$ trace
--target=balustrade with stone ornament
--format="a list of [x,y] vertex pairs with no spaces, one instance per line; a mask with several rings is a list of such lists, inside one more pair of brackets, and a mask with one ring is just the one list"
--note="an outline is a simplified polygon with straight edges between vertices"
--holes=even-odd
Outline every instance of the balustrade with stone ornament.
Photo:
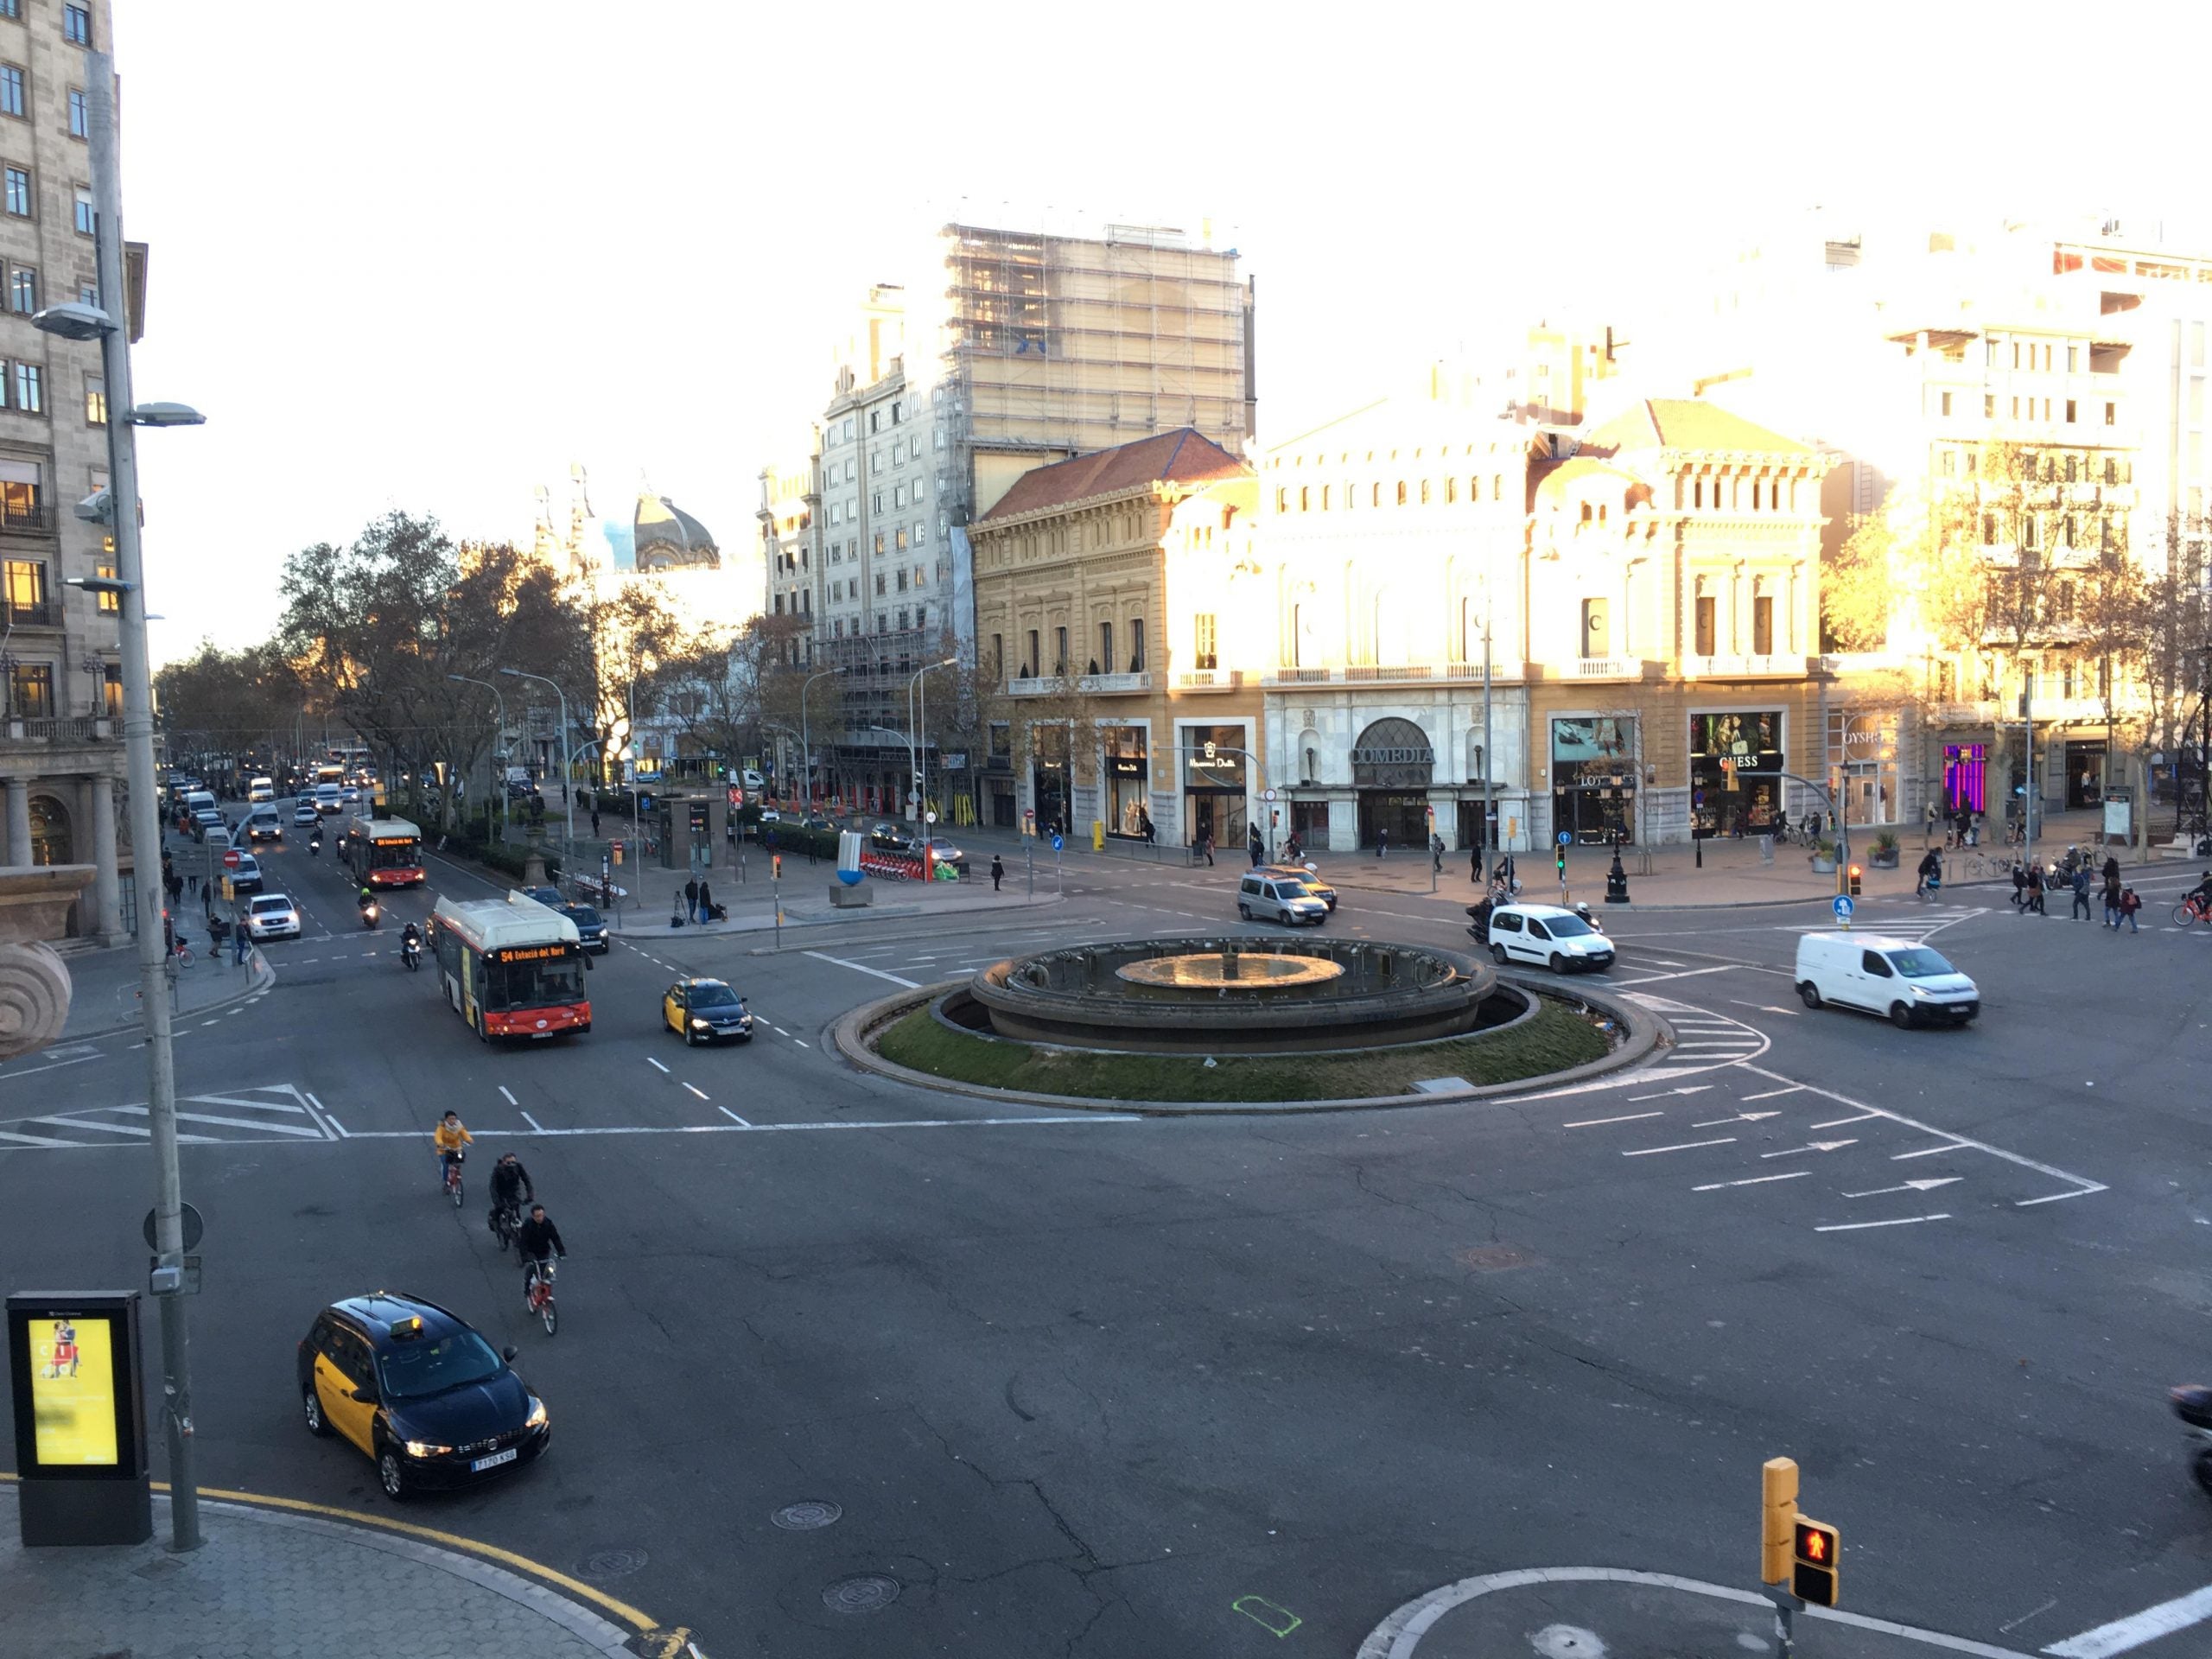
[[65,937],[68,913],[81,890],[93,881],[97,871],[92,865],[0,867],[0,1060],[12,1059],[49,1046],[60,1037],[71,1009],[73,982],[64,960],[47,940]]

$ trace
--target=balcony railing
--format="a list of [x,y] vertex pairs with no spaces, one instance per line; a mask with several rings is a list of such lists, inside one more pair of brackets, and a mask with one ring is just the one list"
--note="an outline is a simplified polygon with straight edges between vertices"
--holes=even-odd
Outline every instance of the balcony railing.
[[1174,679],[1174,689],[1184,691],[1224,691],[1241,689],[1244,682],[1244,670],[1213,668],[1187,671],[1179,674]]
[[47,601],[20,604],[10,603],[0,607],[0,617],[3,617],[9,626],[19,627],[41,627],[59,626],[60,620],[57,607]]
[[27,503],[0,500],[0,530],[30,532],[50,532],[54,527],[52,510],[45,500],[38,499]]
[[1147,692],[1153,689],[1154,677],[1150,670],[1123,673],[1083,675],[1066,682],[1060,677],[1016,677],[1008,681],[1007,695],[1017,697],[1035,697],[1053,695],[1067,684],[1078,695],[1117,695]]
[[105,716],[62,717],[41,716],[14,716],[0,721],[0,741],[47,744],[104,741],[112,739],[117,723]]
[[1608,680],[1638,679],[1644,677],[1647,665],[1644,659],[1631,656],[1588,657],[1567,658],[1556,664],[1545,665],[1548,676],[1562,679],[1584,680]]
[[1681,665],[1683,678],[1745,678],[1763,677],[1805,678],[1808,659],[1802,655],[1749,654],[1687,656]]

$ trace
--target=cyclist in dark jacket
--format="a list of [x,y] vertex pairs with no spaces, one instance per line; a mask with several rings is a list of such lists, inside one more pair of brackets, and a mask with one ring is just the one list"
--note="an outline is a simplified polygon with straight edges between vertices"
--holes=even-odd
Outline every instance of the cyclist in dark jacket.
[[532,1267],[543,1265],[554,1253],[565,1259],[566,1250],[557,1229],[546,1213],[544,1206],[534,1204],[518,1233],[518,1250],[526,1274]]
[[491,1176],[492,1213],[494,1217],[503,1210],[512,1210],[524,1202],[535,1203],[534,1186],[526,1171],[513,1153],[503,1154],[494,1166]]

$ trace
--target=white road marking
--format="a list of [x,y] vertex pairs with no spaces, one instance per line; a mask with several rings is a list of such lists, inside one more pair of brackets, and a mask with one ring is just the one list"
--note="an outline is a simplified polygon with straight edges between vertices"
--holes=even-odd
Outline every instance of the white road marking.
[[[549,1138],[604,1135],[648,1135],[734,1133],[766,1133],[1089,1124],[1093,1123],[1134,1124],[1147,1121],[1139,1114],[1084,1113],[1028,1118],[836,1122],[657,1126],[614,1126],[542,1130],[534,1132]],[[420,1130],[359,1132],[348,1139],[415,1139]],[[503,1135],[524,1137],[533,1132],[482,1129],[476,1132],[480,1139]]]
[[1693,1192],[1705,1192],[1797,1179],[1808,1174],[1808,1171],[1797,1171],[1763,1177],[1749,1178],[1719,1183],[1694,1186]]
[[1713,1084],[1680,1086],[1641,1096],[1629,1097],[1629,1103],[1637,1103],[1651,1099],[1688,1095],[1711,1090]]
[[1652,958],[1651,962],[1656,965],[1672,969],[1683,967],[1687,964],[1668,959]]
[[684,1082],[682,1086],[704,1102],[709,1098],[705,1093],[689,1082]]
[[1781,1116],[1778,1112],[1770,1111],[1758,1113],[1741,1113],[1719,1119],[1694,1123],[1691,1127],[1694,1128],[1713,1127],[1729,1122],[1757,1122]]
[[1645,976],[1633,979],[1611,981],[1618,985],[1642,985],[1663,981],[1704,976],[1724,971],[1735,971],[1736,964],[1730,963],[1716,967],[1683,970],[1677,972]]
[[1948,1212],[1936,1214],[1855,1224],[1838,1224],[1817,1226],[1813,1230],[1819,1232],[1863,1230],[1916,1224],[1951,1218]]
[[352,1139],[351,1135],[335,1117],[326,1112],[324,1115],[332,1127],[335,1129],[341,1139]]
[[543,1133],[543,1128],[531,1114],[525,1110],[520,1114],[526,1122],[528,1122],[532,1129]]
[[499,1091],[507,1103],[512,1106],[518,1105],[518,1101],[505,1085],[499,1085]]
[[2056,1659],[2105,1659],[2212,1618],[2212,1586],[2207,1586],[2044,1648],[2042,1651]]
[[2102,1185],[2095,1185],[2082,1188],[2071,1192],[2046,1195],[2030,1199],[2015,1201],[2014,1207],[2028,1207],[2090,1195],[2094,1192],[2107,1190]]
[[1894,1155],[1891,1160],[1897,1161],[1959,1150],[1969,1144],[1962,1141],[1950,1141],[1941,1144]]
[[1853,1116],[1815,1123],[1808,1127],[1815,1130],[1867,1121],[1880,1116],[1872,1112],[1864,1112]]
[[[320,1140],[327,1138],[319,1128],[311,1129],[287,1124],[213,1115],[178,1111],[175,1115],[179,1121],[259,1130],[265,1134],[296,1136]],[[149,1109],[143,1106],[125,1106],[103,1109],[136,1116],[148,1115]]]
[[1910,1191],[1927,1191],[1962,1180],[1962,1176],[1910,1180],[1900,1185],[1859,1192],[1847,1192],[1840,1195],[1846,1198],[1856,1198]]
[[669,1073],[670,1069],[665,1065],[649,1056],[648,1063],[664,1074]]
[[1769,1098],[1777,1097],[1800,1091],[1804,1086],[1801,1084],[1793,1084],[1789,1087],[1768,1091],[1759,1094],[1742,1096],[1747,1103]]
[[796,1042],[800,1046],[810,1048],[811,1045],[808,1043],[804,1039],[800,1039],[794,1037],[792,1040]]
[[[47,1065],[26,1068],[17,1071],[0,1071],[0,1083],[42,1071],[84,1063],[100,1058],[98,1052],[86,1054],[69,1059],[55,1061]],[[131,1047],[135,1049],[144,1047],[143,1042],[131,1044]]]
[[1813,1152],[1829,1152],[1859,1143],[1854,1138],[1840,1141],[1812,1142],[1800,1147],[1760,1154],[1764,1160]]
[[1691,1143],[1684,1143],[1664,1147],[1628,1150],[1622,1151],[1622,1156],[1643,1156],[1732,1143],[1735,1141],[1735,1137],[1726,1137]]
[[134,1125],[112,1124],[88,1119],[79,1119],[59,1116],[18,1120],[35,1123],[45,1123],[75,1129],[90,1129],[130,1136],[149,1137],[150,1128]]
[[1644,1120],[1666,1115],[1662,1111],[1652,1111],[1642,1114],[1625,1115],[1593,1120],[1585,1120],[1562,1124],[1562,1128],[1592,1127],[1624,1122]]
[[733,1122],[743,1127],[752,1127],[748,1122],[727,1107],[718,1107],[718,1109]]
[[802,953],[806,956],[880,978],[907,988],[917,988],[920,982],[845,958],[841,958],[819,951],[809,950]]

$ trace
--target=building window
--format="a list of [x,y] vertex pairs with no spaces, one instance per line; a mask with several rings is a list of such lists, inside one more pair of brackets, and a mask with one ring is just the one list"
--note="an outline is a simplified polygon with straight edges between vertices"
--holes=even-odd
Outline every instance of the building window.
[[2116,403],[2107,400],[2104,405],[2104,424],[2108,427],[2116,426]]
[[1370,506],[1378,507],[1381,504],[1381,486],[1379,480],[1370,484]]
[[30,217],[32,213],[31,176],[27,169],[10,166],[4,168],[4,207],[8,214],[19,217]]
[[1943,417],[1949,418],[1953,413],[1953,393],[1947,391],[1940,393],[1940,413]]
[[94,235],[97,221],[96,207],[91,193],[87,188],[75,188],[73,200],[74,228],[78,233],[87,236]]
[[1444,481],[1444,499],[1446,505],[1454,504],[1458,501],[1457,482],[1456,476],[1446,478]]
[[1996,412],[1996,398],[1994,393],[1985,393],[1984,401],[1984,419],[1994,419]]
[[1408,504],[1408,483],[1402,480],[1396,482],[1395,490],[1395,505],[1402,506]]
[[1099,650],[1098,664],[1092,671],[1114,672],[1114,629],[1111,621],[1103,621],[1098,624]]
[[1581,604],[1580,652],[1584,658],[1602,658],[1609,655],[1611,641],[1608,601],[1603,598],[1585,599]]
[[85,377],[85,406],[86,424],[99,426],[107,424],[107,411],[105,376],[88,374]]
[[1145,623],[1142,618],[1132,618],[1130,624],[1130,632],[1132,650],[1129,669],[1130,672],[1142,672],[1146,668]]
[[0,17],[12,20],[21,18],[21,0],[0,0]]
[[67,92],[68,128],[71,137],[82,140],[89,137],[89,109],[86,95],[82,88],[71,87]]
[[1040,659],[1040,643],[1039,632],[1034,629],[1027,630],[1027,657],[1022,670],[1023,677],[1036,677]]
[[10,270],[10,308],[17,314],[29,315],[38,310],[37,277],[35,271],[28,267],[16,266]]
[[103,670],[103,705],[105,714],[111,719],[120,719],[123,712],[123,685],[119,666],[107,664]]
[[1709,658],[1716,653],[1716,600],[1711,596],[1699,596],[1694,602],[1694,652],[1697,656]]
[[1218,666],[1217,646],[1217,615],[1214,613],[1197,613],[1194,618],[1194,666],[1201,670],[1213,670]]
[[9,621],[13,624],[43,625],[47,622],[46,567],[41,562],[25,560],[8,560],[4,566],[5,600]]
[[1771,596],[1759,595],[1752,599],[1752,648],[1754,654],[1764,657],[1773,653],[1773,600]]
[[883,573],[879,572],[874,577],[874,590],[876,596],[885,596],[887,580]]
[[1298,509],[1301,513],[1310,510],[1310,486],[1300,486],[1298,493]]
[[15,407],[25,412],[43,412],[42,372],[41,365],[19,362],[15,366]]
[[1068,629],[1063,626],[1055,628],[1056,653],[1053,671],[1055,674],[1064,675],[1067,672]]
[[66,3],[63,7],[63,29],[65,39],[71,43],[88,47],[92,42],[89,7],[83,4]]
[[20,118],[25,115],[24,75],[22,67],[9,64],[0,64],[0,114]]
[[10,711],[16,718],[51,718],[54,714],[53,668],[48,664],[18,664],[13,667],[10,675]]

